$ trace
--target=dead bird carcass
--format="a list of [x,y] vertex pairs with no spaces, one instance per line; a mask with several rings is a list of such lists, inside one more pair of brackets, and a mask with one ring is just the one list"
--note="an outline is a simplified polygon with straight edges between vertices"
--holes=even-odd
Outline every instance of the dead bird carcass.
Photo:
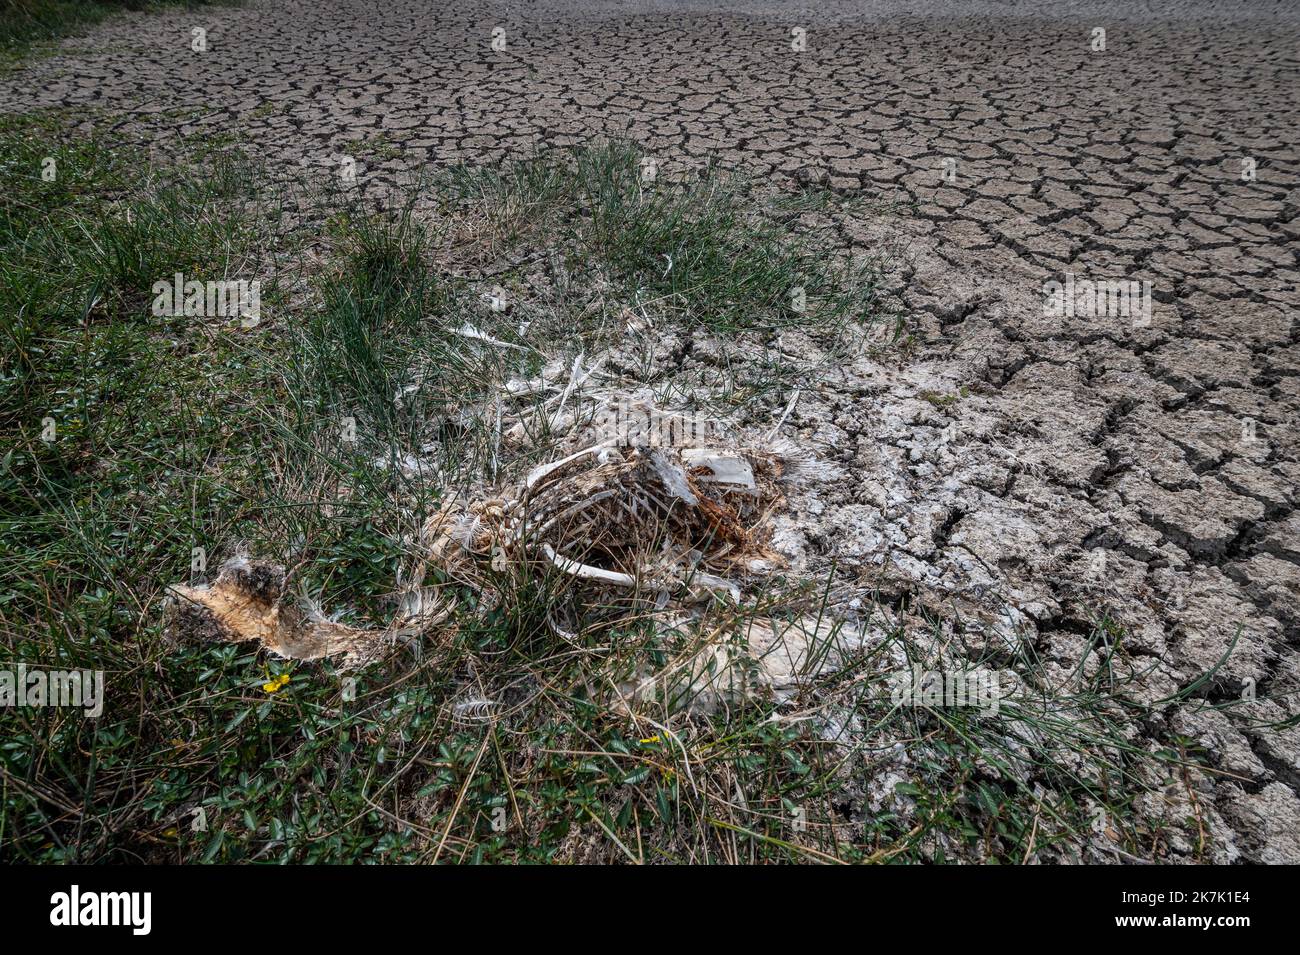
[[289,592],[289,573],[277,563],[239,558],[225,562],[213,584],[172,585],[169,632],[184,638],[234,642],[254,640],[278,656],[308,660],[341,655],[346,665],[359,665],[378,656],[400,636],[416,636],[446,621],[452,609],[451,588],[428,585],[433,577],[482,591],[494,589],[490,572],[543,565],[586,592],[612,589],[652,600],[661,608],[716,596],[738,601],[743,577],[778,566],[781,558],[765,545],[764,521],[782,502],[781,482],[791,474],[791,459],[774,452],[707,448],[621,447],[609,442],[593,445],[532,470],[522,481],[475,500],[450,502],[428,520],[411,548],[413,559],[400,573],[399,606],[386,627],[365,629],[331,621],[317,607]]
[[431,552],[444,558],[492,560],[499,566],[522,561],[543,562],[581,585],[632,590],[678,601],[713,592],[740,596],[735,576],[775,565],[781,558],[764,545],[763,520],[780,502],[781,460],[769,453],[623,446],[596,444],[532,470],[522,483],[501,496],[445,510],[430,522]]

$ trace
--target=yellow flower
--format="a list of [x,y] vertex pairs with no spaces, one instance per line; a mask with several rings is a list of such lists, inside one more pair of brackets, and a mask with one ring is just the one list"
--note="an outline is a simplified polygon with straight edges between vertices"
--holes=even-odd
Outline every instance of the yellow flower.
[[284,687],[290,681],[290,675],[287,673],[283,673],[278,676],[263,684],[262,689],[269,694],[274,694]]
[[639,742],[642,744],[646,744],[657,743],[661,740],[659,734],[651,737],[642,739]]

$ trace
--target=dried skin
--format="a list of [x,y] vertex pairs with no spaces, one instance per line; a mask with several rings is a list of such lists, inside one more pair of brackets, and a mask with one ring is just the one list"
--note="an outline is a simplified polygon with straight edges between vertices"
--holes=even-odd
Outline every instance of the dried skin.
[[192,640],[230,642],[255,641],[268,650],[287,659],[313,660],[342,654],[349,665],[358,665],[370,656],[380,633],[320,619],[285,595],[286,571],[273,563],[235,559],[224,564],[212,585],[174,585],[168,590],[175,599],[168,628],[172,635]]

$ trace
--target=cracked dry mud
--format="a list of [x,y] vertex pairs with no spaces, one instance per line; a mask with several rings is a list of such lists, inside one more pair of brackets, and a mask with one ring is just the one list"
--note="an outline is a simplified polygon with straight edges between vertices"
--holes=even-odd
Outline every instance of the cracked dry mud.
[[[716,155],[759,176],[804,181],[894,204],[899,213],[847,234],[868,247],[885,231],[908,242],[908,264],[898,276],[918,347],[905,357],[859,358],[808,384],[784,431],[818,447],[852,476],[786,514],[777,538],[801,570],[819,571],[832,559],[865,589],[994,622],[988,637],[1031,640],[1051,666],[1073,668],[1102,613],[1124,624],[1128,651],[1153,668],[1140,701],[1167,698],[1216,664],[1241,628],[1234,651],[1198,696],[1228,701],[1253,684],[1257,700],[1225,711],[1178,705],[1157,709],[1136,732],[1149,737],[1179,733],[1203,743],[1215,772],[1195,780],[1211,861],[1300,862],[1300,728],[1259,729],[1300,715],[1300,487],[1297,212],[1300,195],[1300,16],[1285,4],[1168,3],[1159,14],[1125,5],[818,4],[814,13],[775,3],[641,3],[435,4],[258,0],[238,9],[121,17],[0,82],[0,110],[66,105],[106,108],[125,135],[236,131],[285,176],[357,154],[365,187],[380,197],[420,166],[483,161],[612,134],[626,135],[673,167]],[[1152,281],[1152,319],[1045,317],[1042,284],[1066,274]],[[818,346],[794,334],[782,347],[813,366]],[[707,368],[713,344],[698,340],[681,363]],[[207,29],[207,53],[190,51],[190,27]],[[790,27],[807,28],[807,51],[790,50]],[[1092,26],[1107,27],[1106,51],[1089,48]],[[1173,857],[1192,857],[1194,840],[1173,840]],[[506,27],[507,50],[490,49],[494,26]],[[1242,179],[1243,158],[1256,159],[1256,179]],[[955,182],[944,181],[944,158],[956,159]],[[364,153],[356,143],[380,139],[389,147]]]

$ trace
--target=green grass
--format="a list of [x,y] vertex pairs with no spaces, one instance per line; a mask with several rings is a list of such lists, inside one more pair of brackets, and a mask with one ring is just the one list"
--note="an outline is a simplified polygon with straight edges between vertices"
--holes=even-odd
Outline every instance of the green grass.
[[492,225],[489,234],[508,248],[541,241],[565,245],[568,268],[584,282],[598,276],[616,281],[628,291],[632,304],[721,331],[780,325],[821,325],[876,319],[885,308],[878,286],[878,262],[864,257],[845,259],[827,234],[803,232],[790,225],[790,215],[818,206],[814,200],[764,202],[750,182],[711,165],[693,174],[671,179],[665,173],[645,182],[642,162],[651,159],[627,142],[612,142],[573,153],[551,152],[500,168],[458,169],[448,177],[452,193],[473,203]]
[[[123,11],[144,11],[175,7],[193,8],[209,5],[209,0],[6,0],[0,10],[0,54],[19,55],[29,51],[35,44],[60,39],[101,21],[112,14]],[[228,5],[231,0],[220,0]]]
[[[200,796],[223,801],[305,730],[260,689],[268,664],[246,653],[168,647],[160,635],[163,588],[188,576],[193,547],[204,547],[216,559],[241,539],[264,554],[295,541],[312,562],[301,582],[323,587],[363,618],[392,586],[397,554],[383,526],[385,509],[358,496],[338,504],[327,521],[309,501],[332,481],[358,484],[372,472],[358,462],[302,453],[296,440],[321,422],[298,429],[281,374],[294,347],[271,336],[251,347],[252,331],[205,320],[158,318],[150,313],[152,283],[179,270],[189,278],[264,277],[263,307],[277,308],[277,293],[260,254],[264,223],[275,220],[276,208],[247,187],[255,173],[234,159],[210,156],[191,171],[152,170],[139,154],[104,150],[99,140],[71,137],[53,120],[8,120],[0,132],[0,169],[6,189],[0,212],[0,313],[4,313],[0,421],[6,449],[0,474],[0,616],[6,661],[104,669],[117,702],[99,724],[54,711],[5,710],[0,762],[4,770],[0,854],[18,860],[167,858],[182,845],[167,835],[174,815]],[[370,718],[334,720],[325,738],[335,753],[348,749],[347,735]],[[226,857],[209,839],[183,847],[187,858]],[[322,844],[321,852],[343,852],[342,842],[362,838],[363,826]],[[54,157],[58,176],[47,182],[40,174],[45,157]],[[55,421],[54,441],[41,440],[45,420]],[[310,743],[293,757],[315,762]]]
[[[7,861],[431,862],[602,861],[680,862],[1021,860],[1050,848],[1075,852],[1104,807],[1128,852],[1158,855],[1163,837],[1133,809],[1138,796],[1177,780],[1198,754],[1177,738],[1145,749],[1127,738],[1125,687],[1141,674],[1104,620],[1069,686],[1038,685],[995,715],[892,705],[885,680],[899,658],[932,661],[948,641],[939,630],[888,627],[787,704],[745,699],[709,717],[632,718],[611,704],[607,687],[678,657],[699,635],[584,600],[567,581],[524,570],[499,572],[485,589],[445,580],[460,609],[447,628],[358,673],[355,700],[332,664],[275,661],[247,646],[171,644],[162,632],[164,586],[189,578],[193,547],[205,547],[210,565],[239,549],[292,566],[296,586],[350,623],[379,624],[392,612],[396,577],[424,515],[489,467],[486,401],[507,377],[532,373],[551,340],[519,331],[519,318],[563,306],[563,295],[530,297],[537,261],[491,276],[516,294],[516,313],[495,316],[480,304],[484,281],[447,266],[448,249],[480,261],[557,232],[562,261],[547,264],[553,291],[599,288],[613,314],[635,301],[694,332],[759,333],[800,321],[813,330],[879,314],[868,268],[817,254],[822,239],[718,170],[682,183],[637,184],[638,155],[619,145],[469,174],[385,217],[342,198],[330,207],[326,265],[273,264],[318,233],[291,231],[245,160],[193,150],[189,167],[155,170],[137,154],[68,134],[57,120],[24,118],[0,125],[0,315],[4,316],[0,416],[0,652],[3,662],[106,670],[109,699],[99,721],[54,708],[0,710],[0,856]],[[252,330],[227,320],[157,318],[150,313],[151,283],[178,270],[190,278],[263,277],[264,322]],[[743,613],[715,606],[706,623],[739,641],[749,617],[824,612],[825,592],[789,582]],[[442,477],[411,480],[372,462],[432,443]],[[582,303],[563,315],[569,350],[610,339],[599,312]],[[471,322],[520,349],[468,349],[456,331]],[[781,302],[796,278],[810,289],[811,311],[792,315]],[[1042,673],[1027,649],[983,664]],[[880,809],[867,796],[896,769],[898,776]],[[442,213],[431,230],[415,212],[431,199]],[[291,680],[273,693],[263,685],[282,672]],[[46,156],[57,162],[53,181],[39,175]],[[56,422],[55,440],[41,440],[45,418]],[[342,420],[351,417],[358,439],[345,441]]]

